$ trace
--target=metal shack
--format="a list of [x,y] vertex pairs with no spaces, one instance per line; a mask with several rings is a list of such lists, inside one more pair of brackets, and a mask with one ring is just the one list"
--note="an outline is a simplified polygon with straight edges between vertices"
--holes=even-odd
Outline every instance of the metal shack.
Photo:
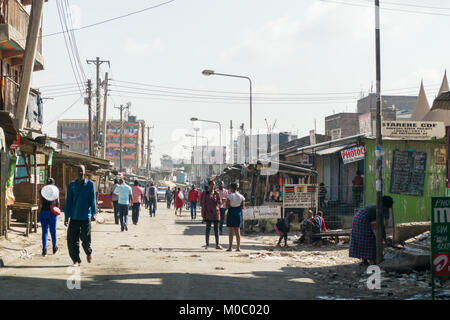
[[[406,138],[383,138],[382,148],[384,152],[383,161],[383,195],[391,196],[394,201],[393,210],[396,224],[411,222],[430,221],[431,203],[431,196],[445,196],[446,190],[446,138],[427,140],[417,140]],[[366,148],[365,159],[364,200],[365,204],[376,203],[376,173],[375,138],[362,138]]]

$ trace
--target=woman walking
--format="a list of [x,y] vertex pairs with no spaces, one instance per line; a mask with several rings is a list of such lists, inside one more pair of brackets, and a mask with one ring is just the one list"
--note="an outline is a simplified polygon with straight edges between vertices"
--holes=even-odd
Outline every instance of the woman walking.
[[47,245],[48,233],[49,228],[52,240],[53,255],[58,251],[56,230],[57,218],[58,212],[54,209],[52,213],[52,205],[58,207],[59,205],[59,189],[55,186],[55,182],[53,178],[48,178],[46,182],[46,186],[42,188],[40,193],[41,199],[41,209],[39,219],[41,223],[42,231],[42,247],[43,245],[42,255],[45,256],[47,255]]
[[175,216],[177,213],[178,208],[180,211],[180,218],[181,216],[182,209],[183,207],[184,199],[184,195],[182,190],[180,189],[182,188],[178,188],[178,190],[175,194],[175,201],[174,199],[175,205]]
[[201,196],[202,212],[203,221],[207,222],[206,223],[206,235],[205,233],[206,242],[205,249],[209,248],[209,239],[211,227],[211,223],[214,225],[214,229],[216,245],[216,249],[222,249],[219,243],[219,232],[220,210],[220,206],[222,203],[219,193],[214,189],[214,181],[209,181],[207,190],[203,191]]
[[237,244],[236,251],[240,251],[240,229],[242,221],[242,211],[244,208],[244,204],[245,198],[241,194],[237,192],[237,183],[231,183],[230,188],[230,192],[227,197],[226,203],[226,207],[228,210],[226,224],[229,229],[229,247],[227,251],[232,251],[233,236],[236,235],[236,240]]

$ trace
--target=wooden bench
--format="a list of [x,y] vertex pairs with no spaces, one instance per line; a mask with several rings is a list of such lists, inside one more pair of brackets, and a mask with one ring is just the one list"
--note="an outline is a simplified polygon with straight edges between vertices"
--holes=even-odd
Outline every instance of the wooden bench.
[[12,213],[13,210],[21,210],[26,211],[27,216],[26,221],[26,229],[25,234],[27,237],[31,231],[32,233],[34,228],[34,232],[37,232],[37,219],[38,205],[29,203],[20,202],[16,202],[12,205],[8,206],[7,223],[7,227],[9,230],[10,226],[10,217]]
[[317,233],[313,233],[312,235],[312,239],[316,239],[322,240],[320,239],[330,237],[336,239],[336,242],[338,242],[340,236],[350,236],[351,232],[351,229],[347,229],[343,230],[341,229],[339,230],[333,230]]

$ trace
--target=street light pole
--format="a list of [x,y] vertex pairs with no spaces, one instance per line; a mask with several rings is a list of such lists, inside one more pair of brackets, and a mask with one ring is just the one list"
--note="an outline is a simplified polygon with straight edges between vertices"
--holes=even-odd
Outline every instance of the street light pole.
[[207,120],[200,119],[193,117],[189,120],[194,121],[198,121],[205,122],[214,123],[219,125],[219,146],[220,150],[219,155],[221,155],[221,156],[219,164],[220,172],[222,167],[223,154],[221,139],[222,130],[221,129],[221,124],[219,121]]
[[225,76],[229,77],[242,78],[247,79],[249,82],[250,93],[249,97],[250,105],[250,130],[249,149],[249,163],[251,163],[252,157],[252,82],[250,78],[246,76],[237,75],[220,73],[216,73],[215,71],[211,70],[204,70],[203,69],[202,74],[206,76],[213,75]]

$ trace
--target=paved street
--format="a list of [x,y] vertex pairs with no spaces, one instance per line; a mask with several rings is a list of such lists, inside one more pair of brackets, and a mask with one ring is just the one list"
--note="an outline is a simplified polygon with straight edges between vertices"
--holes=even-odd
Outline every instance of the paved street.
[[40,248],[33,250],[31,259],[18,259],[0,270],[0,299],[171,299],[310,299],[318,295],[321,291],[311,280],[306,279],[302,268],[287,267],[285,259],[250,259],[248,254],[270,248],[248,237],[242,237],[242,252],[226,252],[228,238],[222,235],[221,240],[224,250],[215,250],[213,231],[210,239],[211,247],[207,250],[203,249],[205,225],[199,220],[192,222],[185,211],[182,218],[175,217],[174,211],[165,209],[158,209],[156,217],[149,217],[146,209],[141,211],[140,220],[137,226],[130,224],[128,232],[120,232],[120,227],[115,225],[111,213],[102,213],[101,216],[107,218],[103,224],[93,223],[92,241],[93,245],[93,262],[89,265],[82,253],[81,280],[81,289],[68,290],[67,280],[72,269],[65,241],[65,229],[60,218],[58,227],[60,251],[55,255],[50,254],[46,257],[39,256]]

